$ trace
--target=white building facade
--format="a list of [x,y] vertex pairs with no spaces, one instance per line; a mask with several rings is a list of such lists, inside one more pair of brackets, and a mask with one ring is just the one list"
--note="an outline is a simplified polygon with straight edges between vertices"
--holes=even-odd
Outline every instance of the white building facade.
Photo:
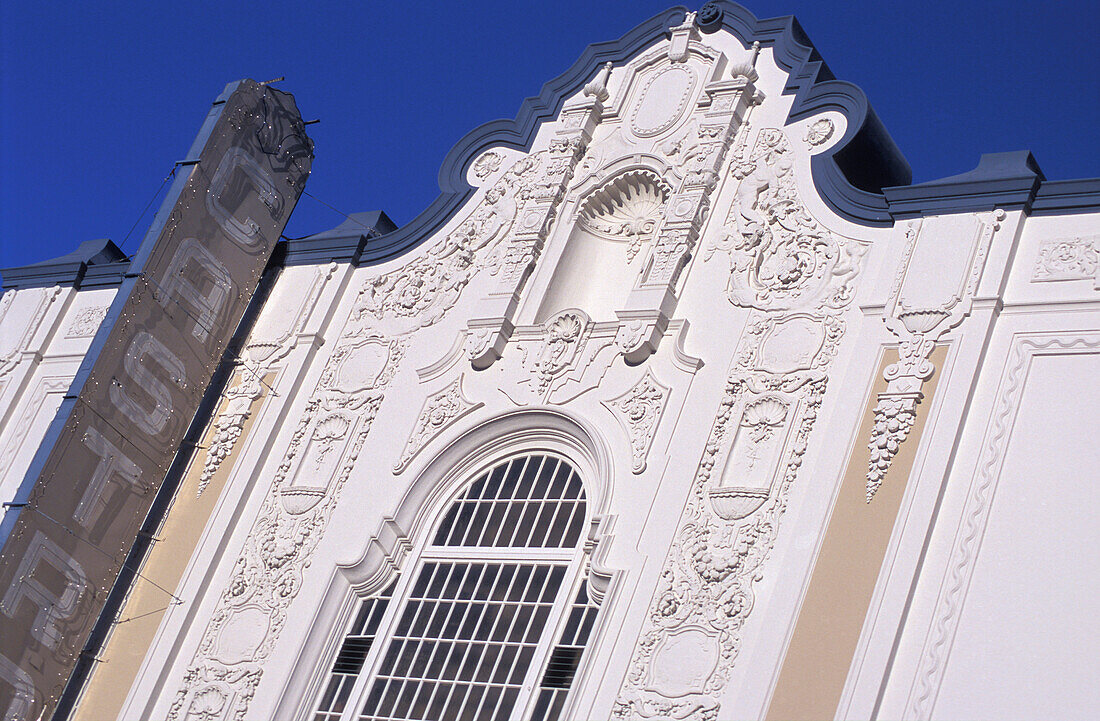
[[[911,186],[907,166],[857,87],[831,78],[790,18],[759,20],[735,3],[715,2],[692,14],[670,9],[615,41],[593,46],[510,123],[489,124],[463,139],[444,162],[445,194],[410,225],[396,230],[382,214],[358,214],[336,229],[287,243],[261,283],[252,320],[197,447],[187,449],[177,489],[71,712],[72,719],[392,719],[1090,718],[1100,706],[1096,496],[1100,379],[1100,180],[1047,181],[1028,152],[986,155],[972,173]],[[9,270],[0,311],[0,495],[11,500],[109,307],[127,260],[102,243],[47,271]]]

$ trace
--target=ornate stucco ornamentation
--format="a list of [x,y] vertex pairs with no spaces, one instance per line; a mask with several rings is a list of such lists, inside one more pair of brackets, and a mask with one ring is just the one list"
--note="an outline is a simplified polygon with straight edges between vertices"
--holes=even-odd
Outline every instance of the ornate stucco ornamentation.
[[771,497],[777,476],[775,468],[791,408],[790,404],[775,394],[767,394],[754,399],[746,399],[739,426],[732,431],[731,447],[708,492],[709,499],[714,512],[723,519],[729,521],[744,518],[759,508]]
[[252,403],[263,395],[263,376],[278,370],[282,361],[292,350],[321,293],[337,268],[337,263],[331,263],[316,271],[307,291],[302,293],[301,286],[286,284],[277,287],[269,308],[296,307],[293,313],[278,312],[263,314],[254,327],[244,350],[237,381],[225,391],[228,402],[212,423],[214,431],[210,439],[196,491],[196,498],[201,496],[224,462],[231,454],[241,436],[244,425],[251,414]]
[[687,60],[689,43],[701,39],[695,24],[696,12],[687,12],[684,20],[680,25],[670,28],[671,41],[667,50],[668,59],[673,63],[682,63]]
[[751,158],[731,163],[731,172],[740,182],[726,222],[726,235],[705,250],[704,259],[709,260],[718,252],[728,254],[731,270],[728,292],[730,301],[736,305],[764,310],[790,310],[843,306],[850,300],[851,281],[858,271],[864,248],[856,243],[837,238],[809,215],[799,198],[795,181],[793,156],[784,134],[778,129],[768,128],[761,131]]
[[755,67],[760,50],[760,45],[759,41],[754,41],[749,51],[749,55],[730,65],[730,74],[735,78],[744,78],[751,82],[755,82],[759,79],[759,75]]
[[830,139],[835,131],[835,127],[833,121],[828,118],[821,118],[810,125],[804,136],[804,140],[809,146],[814,147],[822,145]]
[[503,158],[500,154],[494,151],[485,151],[473,164],[472,169],[475,177],[479,179],[484,179],[495,172],[500,168]]
[[645,470],[647,456],[670,393],[671,389],[659,383],[648,369],[637,383],[619,396],[609,401],[603,401],[602,405],[613,413],[628,435],[632,452],[632,471],[637,475]]
[[540,393],[545,393],[554,379],[564,371],[571,367],[581,345],[581,337],[590,322],[584,312],[566,310],[544,322],[544,339],[534,359],[532,366],[537,378],[537,388]]
[[[821,376],[800,386],[801,411],[786,447],[774,495],[762,501],[753,512],[729,521],[713,509],[709,489],[720,471],[718,453],[737,424],[738,411],[750,386],[763,379],[752,380],[735,373],[730,377],[680,525],[651,605],[648,617],[614,710],[618,719],[666,718],[670,710],[680,718],[718,718],[721,696],[741,645],[740,632],[755,600],[753,586],[772,547],[789,488],[799,470],[807,439],[815,421],[826,381]],[[681,672],[683,663],[699,669],[685,687]],[[698,665],[694,662],[702,658],[715,660],[713,664]],[[682,643],[669,644],[669,638],[683,639]],[[784,381],[772,377],[771,386]]]
[[915,422],[917,405],[921,399],[921,393],[880,395],[876,406],[873,411],[875,420],[872,430],[872,436],[868,446],[870,453],[870,466],[867,476],[866,501],[870,503],[881,484],[893,458]]
[[[718,718],[720,698],[740,646],[740,631],[754,604],[754,585],[773,543],[789,488],[796,478],[825,391],[827,370],[843,334],[842,310],[850,304],[863,246],[833,236],[808,213],[798,195],[791,152],[781,130],[763,130],[751,156],[735,157],[731,164],[733,176],[741,181],[727,223],[727,237],[707,249],[707,258],[719,251],[729,254],[731,266],[730,301],[753,309],[728,375],[726,388],[692,486],[691,493],[616,707],[619,719],[679,718]],[[676,681],[679,666],[691,659],[715,659],[713,666],[705,663],[687,687]]]
[[[641,363],[657,349],[675,309],[675,289],[697,243],[710,210],[711,198],[734,136],[745,124],[751,108],[763,101],[763,95],[755,89],[751,74],[725,78],[718,65],[718,54],[700,42],[690,15],[683,25],[673,29],[668,60],[655,55],[649,62],[670,63],[650,79],[667,77],[670,84],[676,73],[683,75],[691,66],[686,57],[709,58],[714,65],[710,81],[705,83],[692,113],[674,117],[666,112],[657,114],[632,129],[635,135],[644,137],[649,127],[660,127],[653,135],[668,132],[672,135],[656,146],[684,179],[668,198],[662,217],[625,308],[615,313],[623,327],[617,344],[628,363]],[[636,109],[642,116],[642,97]]]
[[607,85],[609,81],[613,63],[608,60],[601,68],[594,79],[584,86],[583,93],[586,97],[592,97],[601,102],[606,102],[610,96]]
[[408,333],[436,322],[457,302],[460,293],[513,223],[517,199],[530,190],[527,181],[541,162],[537,157],[527,156],[518,161],[454,232],[418,258],[391,273],[368,280],[358,294],[343,329],[302,414],[235,565],[227,587],[222,592],[167,716],[171,721],[201,719],[216,692],[226,699],[221,718],[244,721],[263,672],[263,663],[271,653],[286,621],[287,610],[301,588],[302,578],[362,448],[389,385],[406,351]]
[[[0,323],[6,320],[5,333],[0,334],[0,379],[8,374],[20,361],[22,352],[30,343],[43,321],[50,306],[62,291],[60,285],[47,288],[22,290],[14,289],[6,291],[0,299]],[[22,323],[20,318],[7,318],[13,307],[19,305],[25,319]],[[31,305],[30,311],[25,311],[21,306],[28,301]],[[20,297],[19,304],[15,301],[18,293]]]
[[602,102],[595,98],[590,103],[562,110],[567,117],[579,116],[582,121],[575,126],[569,124],[558,130],[558,136],[550,140],[548,149],[539,154],[539,168],[524,171],[523,189],[515,195],[520,204],[506,241],[500,244],[491,255],[488,264],[489,273],[495,277],[495,287],[481,299],[474,318],[469,321],[465,350],[474,368],[485,369],[499,358],[513,331],[518,296],[534,268],[575,168],[585,150],[602,112]]
[[81,309],[75,313],[73,319],[69,325],[66,334],[66,338],[81,338],[94,336],[106,315],[108,310],[108,306],[94,306]]
[[724,12],[723,6],[717,2],[706,2],[696,14],[696,23],[700,29],[706,32],[717,30],[720,25]]
[[1032,275],[1031,282],[1048,282],[1082,280],[1094,280],[1100,289],[1100,276],[1097,272],[1100,267],[1100,236],[1091,236],[1048,240],[1042,243]]
[[[840,315],[851,302],[864,248],[851,241],[836,238],[808,214],[797,193],[789,150],[780,131],[765,131],[750,160],[733,159],[734,170],[744,181],[727,227],[733,232],[708,252],[723,251],[731,255],[731,300],[752,310],[729,370],[726,386],[648,614],[614,711],[618,719],[720,718],[720,701],[741,645],[741,630],[755,603],[754,584],[760,580],[786,506],[789,489],[796,480],[825,392],[828,371],[846,327]],[[688,679],[680,671],[694,668]]]
[[667,198],[671,195],[671,186],[651,170],[635,170],[619,175],[592,193],[584,202],[578,216],[580,226],[602,237],[628,242],[627,258],[630,263],[655,230],[661,218]]
[[395,474],[404,471],[412,460],[429,441],[459,419],[485,404],[478,402],[472,402],[465,397],[462,391],[462,377],[460,376],[442,390],[426,398],[411,434],[394,469]]
[[371,323],[392,333],[407,333],[434,323],[456,303],[462,291],[476,273],[486,267],[500,268],[506,257],[507,250],[501,251],[498,247],[515,223],[520,205],[533,193],[547,159],[546,152],[523,157],[515,163],[485,195],[482,201],[458,227],[426,253],[400,269],[372,279],[363,290],[363,302],[355,311],[354,321],[361,324]]
[[213,434],[209,441],[203,467],[196,489],[196,498],[201,496],[226,458],[231,454],[242,433],[244,425],[249,416],[252,403],[262,395],[262,387],[257,376],[249,369],[242,369],[237,382],[226,391],[227,402],[224,408],[213,421]]
[[[871,502],[880,487],[901,444],[906,439],[915,420],[917,407],[923,397],[922,386],[935,372],[930,358],[938,339],[961,322],[969,313],[993,237],[1007,214],[998,209],[981,217],[965,214],[938,216],[910,222],[905,231],[906,246],[884,313],[884,324],[898,339],[898,361],[887,366],[884,372],[888,390],[879,394],[875,408],[867,476],[867,503]],[[957,242],[947,244],[934,242],[939,237],[958,238]]]

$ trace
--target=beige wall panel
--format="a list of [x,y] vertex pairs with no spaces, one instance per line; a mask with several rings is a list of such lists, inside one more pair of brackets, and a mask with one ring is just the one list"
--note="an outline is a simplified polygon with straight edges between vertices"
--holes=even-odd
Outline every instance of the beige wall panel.
[[[195,455],[164,523],[128,598],[120,612],[115,626],[73,716],[73,721],[103,721],[117,717],[166,612],[176,601],[169,593],[177,588],[224,487],[230,472],[250,432],[266,393],[252,400],[240,436],[200,494],[198,490],[206,459],[217,431],[214,423],[209,424],[201,444],[208,450]],[[229,400],[222,397],[215,419],[225,412]],[[260,386],[265,389],[274,381],[274,374],[268,374]],[[230,387],[239,383],[239,376],[232,380]]]
[[[866,473],[869,461],[867,442],[871,436],[877,394],[887,390],[882,373],[886,366],[897,361],[897,350],[889,350],[881,363],[845,474],[780,673],[766,718],[772,721],[833,718],[835,714],[890,538],[940,375],[936,373],[923,387],[924,394],[913,428],[899,450],[883,482],[870,504],[866,500]],[[937,369],[943,368],[947,350],[943,345],[933,352],[931,359]]]

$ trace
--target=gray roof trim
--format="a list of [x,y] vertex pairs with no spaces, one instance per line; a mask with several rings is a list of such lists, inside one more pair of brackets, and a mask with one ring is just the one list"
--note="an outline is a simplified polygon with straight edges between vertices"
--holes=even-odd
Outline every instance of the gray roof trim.
[[[892,221],[880,188],[908,183],[911,177],[910,167],[874,113],[861,90],[853,84],[836,80],[793,16],[758,20],[750,11],[729,0],[716,1],[722,12],[721,25],[738,37],[747,49],[755,40],[773,47],[777,63],[791,74],[784,92],[796,96],[787,122],[793,122],[829,109],[840,112],[849,119],[845,135],[833,148],[812,158],[813,180],[829,205],[843,217],[867,225],[889,225]],[[528,151],[541,121],[556,117],[566,98],[579,91],[605,61],[621,64],[649,45],[667,36],[669,28],[682,22],[687,11],[683,6],[666,10],[635,27],[617,40],[589,45],[567,71],[546,83],[538,96],[525,99],[514,120],[500,119],[481,125],[462,138],[444,158],[438,179],[442,194],[408,224],[369,243],[359,252],[359,264],[379,263],[402,254],[428,238],[455,213],[474,191],[466,181],[466,168],[485,148],[503,146]],[[345,243],[358,242],[359,232],[346,228]],[[332,238],[339,227],[318,235]]]
[[317,264],[331,262],[349,262],[357,264],[368,241],[397,229],[397,225],[381,210],[367,212],[353,213],[342,223],[331,230],[302,238],[284,240],[280,245],[285,246],[282,264],[287,265]]
[[1033,215],[1051,212],[1100,212],[1100,178],[1047,181],[1042,183],[1031,205]]
[[982,154],[977,168],[965,173],[919,184],[884,189],[891,215],[896,219],[955,212],[977,212],[996,208],[1029,210],[1045,177],[1031,153],[1027,150],[1002,153]]
[[30,265],[0,269],[4,289],[42,287],[69,285],[83,289],[114,286],[119,284],[130,266],[130,259],[109,239],[83,241],[74,251],[62,256]]

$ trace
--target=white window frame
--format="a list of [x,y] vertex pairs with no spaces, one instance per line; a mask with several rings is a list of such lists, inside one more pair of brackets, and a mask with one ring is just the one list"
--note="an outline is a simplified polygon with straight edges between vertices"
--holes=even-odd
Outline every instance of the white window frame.
[[[586,531],[591,528],[593,516],[591,482],[575,460],[570,455],[551,448],[528,447],[486,457],[472,470],[464,470],[461,481],[450,484],[448,496],[433,503],[418,531],[418,537],[400,574],[367,657],[351,691],[340,721],[357,721],[392,640],[396,625],[407,604],[411,590],[426,562],[475,561],[510,563],[546,562],[565,566],[564,582],[556,595],[544,629],[524,678],[520,696],[509,719],[516,721],[529,718],[537,701],[540,682],[551,653],[558,641],[588,564],[588,533],[583,532],[573,548],[540,548],[536,547],[494,548],[433,545],[434,536],[449,510],[478,478],[511,459],[542,455],[568,464],[580,479],[585,497],[585,516],[581,527]],[[328,673],[310,707],[310,720],[315,715],[331,671],[330,659]],[[346,636],[355,614],[343,627],[341,639]]]

